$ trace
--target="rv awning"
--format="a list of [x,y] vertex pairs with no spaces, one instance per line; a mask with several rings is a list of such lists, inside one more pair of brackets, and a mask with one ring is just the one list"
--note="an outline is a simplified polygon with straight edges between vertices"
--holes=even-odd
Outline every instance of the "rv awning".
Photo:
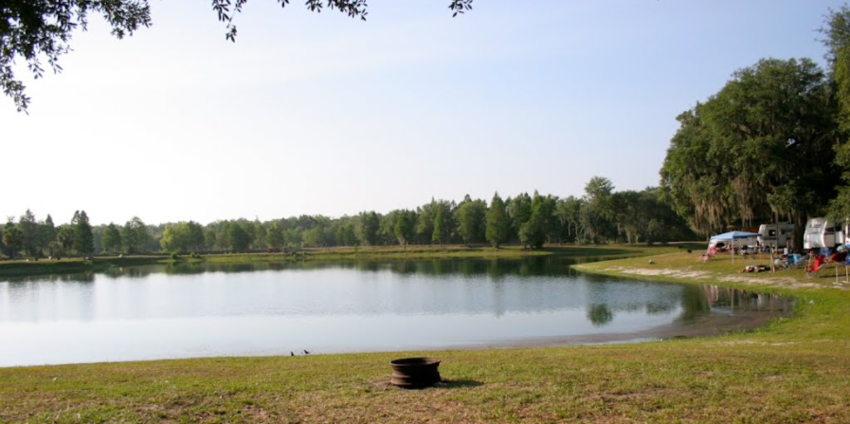
[[719,234],[711,237],[712,240],[732,240],[744,238],[748,238],[755,237],[759,236],[759,233],[755,233],[739,231],[733,231],[725,233]]

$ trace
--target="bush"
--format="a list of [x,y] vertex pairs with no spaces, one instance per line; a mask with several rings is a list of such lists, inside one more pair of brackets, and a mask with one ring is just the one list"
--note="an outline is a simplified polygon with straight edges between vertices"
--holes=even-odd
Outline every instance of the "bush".
[[174,252],[170,254],[170,256],[172,260],[178,260],[179,258],[179,257],[178,253]]

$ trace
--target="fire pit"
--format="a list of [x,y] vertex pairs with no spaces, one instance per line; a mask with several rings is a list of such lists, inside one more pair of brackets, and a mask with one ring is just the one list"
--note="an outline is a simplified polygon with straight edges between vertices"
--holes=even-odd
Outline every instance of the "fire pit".
[[391,384],[405,388],[421,388],[431,386],[441,381],[438,367],[441,361],[439,359],[424,357],[418,357],[416,358],[406,358],[394,360],[390,362],[393,372],[391,380]]

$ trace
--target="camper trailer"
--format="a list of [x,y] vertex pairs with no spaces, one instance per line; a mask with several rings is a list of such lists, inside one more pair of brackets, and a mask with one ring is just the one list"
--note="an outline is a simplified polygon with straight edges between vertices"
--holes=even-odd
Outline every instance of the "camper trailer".
[[759,233],[758,240],[760,245],[776,248],[783,248],[792,244],[793,238],[794,224],[764,224],[760,225],[758,232]]
[[807,220],[804,236],[804,249],[829,248],[833,248],[846,242],[845,237],[845,230],[844,226],[827,220],[824,218],[820,217]]

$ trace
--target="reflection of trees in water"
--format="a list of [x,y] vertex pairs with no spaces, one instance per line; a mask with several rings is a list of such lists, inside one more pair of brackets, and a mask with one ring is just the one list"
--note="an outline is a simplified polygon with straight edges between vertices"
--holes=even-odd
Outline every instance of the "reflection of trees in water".
[[[236,264],[214,263],[184,263],[162,266],[150,266],[124,267],[120,270],[112,269],[106,271],[105,275],[112,277],[123,276],[133,278],[146,276],[153,272],[164,272],[171,275],[180,274],[197,274],[205,272],[237,273],[269,270],[278,271],[333,269],[354,269],[365,272],[389,271],[393,273],[405,275],[416,274],[431,276],[441,276],[458,274],[469,277],[486,276],[494,280],[513,275],[522,277],[539,276],[578,276],[578,272],[569,267],[578,260],[562,257],[529,257],[516,259],[494,259],[490,260],[474,259],[405,260],[387,261],[338,261],[332,262],[302,261],[269,262]],[[585,276],[585,278],[596,279],[601,277]],[[582,262],[589,260],[582,257]]]
[[480,268],[476,266],[474,261],[461,261],[458,269],[460,274],[464,276],[469,277],[474,276],[481,273]]
[[606,304],[594,304],[589,307],[587,311],[587,318],[594,326],[599,327],[603,326],[609,323],[613,320],[613,313]]
[[168,265],[163,268],[163,272],[168,275],[195,275],[202,274],[208,271],[204,267],[196,266],[193,264],[178,264],[176,265]]
[[355,265],[356,269],[360,271],[373,272],[377,271],[381,269],[381,265],[376,262],[356,262]]
[[[174,275],[185,274],[201,274],[206,272],[247,273],[258,271],[301,271],[343,269],[365,272],[387,272],[400,275],[436,276],[443,280],[447,277],[463,276],[464,281],[481,277],[479,282],[490,281],[489,309],[498,315],[511,310],[526,310],[530,302],[537,302],[546,309],[584,306],[593,325],[605,325],[618,312],[643,312],[649,315],[661,315],[673,313],[678,308],[683,309],[678,321],[691,321],[708,314],[715,308],[732,308],[736,311],[744,307],[790,310],[790,303],[778,301],[776,295],[759,295],[754,293],[710,286],[655,285],[651,283],[627,282],[615,277],[578,273],[569,267],[576,261],[563,257],[531,257],[515,259],[505,258],[488,260],[474,259],[322,262],[296,261],[231,264],[201,262],[114,268],[104,271],[103,275],[112,278],[143,278],[158,272]],[[94,274],[88,273],[30,277],[19,281],[67,281],[94,282]],[[555,279],[521,279],[517,287],[499,285],[519,277],[539,277],[564,277]],[[558,288],[561,284],[576,284],[580,291],[571,292]],[[475,285],[454,290],[474,290]],[[550,294],[538,297],[541,290]],[[650,291],[642,290],[641,285],[646,285]]]
[[95,274],[92,272],[78,272],[80,273],[62,274],[53,274],[29,276],[9,277],[4,280],[11,284],[37,282],[69,282],[92,283],[95,279]]
[[793,303],[793,299],[782,298],[777,295],[769,294],[760,294],[744,290],[709,285],[705,285],[696,290],[686,290],[682,299],[683,312],[679,319],[685,321],[691,320],[709,313],[712,309],[721,310],[731,313],[738,311],[768,311],[789,312]]
[[83,273],[77,273],[64,275],[60,275],[57,281],[64,282],[91,283],[95,282],[95,277],[94,273],[90,272]]
[[416,263],[408,261],[397,261],[390,264],[390,268],[393,273],[404,275],[411,275],[417,273],[416,267]]
[[716,286],[703,286],[703,292],[712,308],[721,309],[733,313],[737,311],[752,310],[780,312],[790,312],[794,303],[794,299],[781,297],[777,294],[761,293]]
[[[416,273],[424,275],[433,275],[437,276],[459,274],[467,277],[486,276],[494,280],[500,279],[510,275],[523,276],[551,276],[556,275],[563,276],[568,275],[568,268],[561,258],[541,257],[533,257],[518,259],[494,259],[490,260],[472,259],[437,260],[417,262]],[[398,268],[392,267],[392,272],[398,272]]]
[[667,314],[671,312],[675,309],[675,305],[673,302],[665,301],[646,302],[645,310],[648,315],[662,315]]
[[704,291],[699,289],[699,287],[686,287],[681,296],[680,305],[682,308],[682,312],[677,320],[682,321],[692,321],[711,312],[711,306]]
[[487,274],[491,281],[498,283],[504,281],[504,277],[505,275],[502,271],[500,267],[500,261],[497,259],[495,259],[487,262]]

